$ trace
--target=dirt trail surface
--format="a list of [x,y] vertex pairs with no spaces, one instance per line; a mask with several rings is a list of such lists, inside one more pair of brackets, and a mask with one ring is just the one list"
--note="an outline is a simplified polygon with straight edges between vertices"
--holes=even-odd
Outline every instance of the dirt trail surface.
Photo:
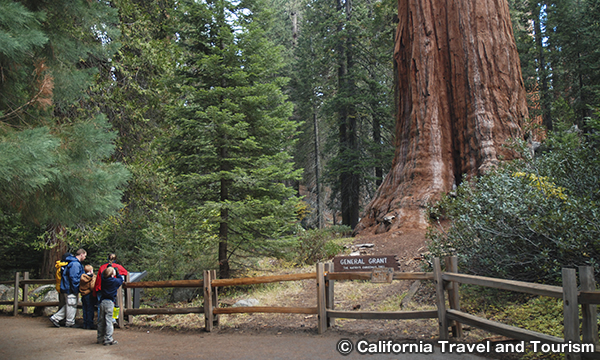
[[[116,329],[114,338],[120,342],[112,346],[96,345],[96,332],[82,329],[52,327],[48,319],[37,317],[0,315],[0,359],[6,360],[49,359],[108,359],[112,360],[131,359],[242,359],[254,360],[273,359],[421,359],[429,360],[442,359],[457,359],[474,360],[482,358],[469,354],[440,354],[440,349],[436,347],[433,354],[363,355],[353,352],[346,357],[336,351],[336,347],[342,336],[334,333],[321,335],[313,334],[302,334],[260,335],[156,332],[136,329]],[[355,344],[359,338],[349,339]]]

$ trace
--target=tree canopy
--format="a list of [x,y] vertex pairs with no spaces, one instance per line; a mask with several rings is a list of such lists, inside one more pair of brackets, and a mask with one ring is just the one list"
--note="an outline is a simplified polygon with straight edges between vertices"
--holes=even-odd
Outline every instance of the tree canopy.
[[46,242],[48,252],[41,273],[50,274],[54,261],[65,249],[61,228],[65,226],[74,226],[87,221],[97,221],[121,208],[122,187],[128,178],[128,172],[121,164],[105,162],[113,151],[115,134],[110,132],[110,127],[102,113],[85,106],[97,64],[108,59],[117,45],[113,40],[115,34],[112,29],[115,19],[115,10],[103,3],[82,1],[28,2],[2,1],[0,5],[0,41],[3,45],[0,60],[1,77],[0,90],[3,95],[0,101],[0,144],[8,150],[1,155],[6,158],[0,164],[4,189],[1,206],[4,211],[20,213],[22,220],[50,229]]

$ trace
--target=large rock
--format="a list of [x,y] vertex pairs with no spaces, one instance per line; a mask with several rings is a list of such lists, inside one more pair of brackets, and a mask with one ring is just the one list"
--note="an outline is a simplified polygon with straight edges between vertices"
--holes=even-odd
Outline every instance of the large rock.
[[[0,289],[0,293],[2,293],[0,296],[0,300],[5,301],[9,301],[14,300],[14,287],[6,287],[5,291],[3,293]],[[22,289],[19,289],[19,298],[21,298],[22,294]]]
[[55,285],[45,285],[38,287],[30,292],[29,296],[33,298],[34,299],[45,296],[48,292],[52,291],[56,292],[56,290]]
[[259,301],[257,299],[251,298],[249,299],[245,299],[237,301],[232,307],[253,307],[259,305]]
[[[174,288],[172,292],[171,298],[171,302],[177,303],[178,302],[191,302],[194,298],[198,296],[199,292],[199,288]],[[189,274],[184,277],[184,280],[196,280],[199,278],[194,274]]]
[[[46,293],[41,301],[44,302],[54,302],[59,301],[59,294],[54,287],[53,285],[51,289]],[[43,308],[43,315],[45,316],[49,316],[55,313],[59,310],[58,307],[54,306],[55,307],[47,307]]]
[[4,297],[6,293],[9,289],[13,289],[15,288],[11,288],[5,285],[0,285],[0,300],[5,300]]

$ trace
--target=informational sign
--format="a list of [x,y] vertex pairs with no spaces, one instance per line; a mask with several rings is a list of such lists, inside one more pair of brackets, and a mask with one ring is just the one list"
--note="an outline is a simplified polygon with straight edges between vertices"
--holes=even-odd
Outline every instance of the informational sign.
[[363,272],[367,271],[370,272],[374,269],[383,268],[391,268],[395,270],[399,269],[395,255],[369,255],[367,256],[346,256],[334,257],[333,261],[334,265],[334,272]]

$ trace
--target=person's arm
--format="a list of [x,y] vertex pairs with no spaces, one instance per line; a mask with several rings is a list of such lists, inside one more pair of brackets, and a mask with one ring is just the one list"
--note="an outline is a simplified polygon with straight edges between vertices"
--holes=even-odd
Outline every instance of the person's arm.
[[120,275],[125,276],[129,273],[128,272],[122,265],[114,263],[113,266],[114,267],[119,270]]
[[124,281],[125,277],[122,275],[117,267],[113,267],[115,268],[115,278],[121,281],[122,282],[118,285],[120,286]]

